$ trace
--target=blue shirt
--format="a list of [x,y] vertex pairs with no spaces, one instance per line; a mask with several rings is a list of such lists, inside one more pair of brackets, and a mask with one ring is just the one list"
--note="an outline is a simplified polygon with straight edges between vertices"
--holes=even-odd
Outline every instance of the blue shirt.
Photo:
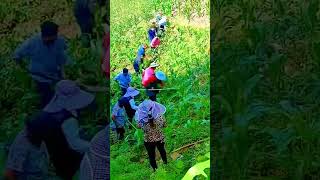
[[150,44],[151,42],[156,35],[156,29],[152,28],[151,27],[148,31],[148,36]]
[[144,56],[145,56],[145,50],[143,45],[141,45],[138,50],[137,55],[138,58],[140,58]]
[[115,78],[115,80],[119,82],[120,87],[124,88],[128,88],[131,81],[131,75],[129,73],[125,76],[123,73],[119,73]]
[[139,57],[136,57],[136,59],[134,61],[139,67],[141,63],[142,65],[143,61],[141,57],[142,56],[137,56]]
[[126,120],[126,118],[125,113],[126,113],[124,108],[121,108],[118,103],[118,101],[114,106],[112,110],[112,115],[116,116],[115,117],[115,121],[114,122],[116,127],[119,128],[124,127]]
[[64,65],[68,62],[68,58],[65,51],[67,48],[65,41],[62,37],[58,36],[57,40],[52,44],[50,46],[46,46],[43,42],[40,34],[37,34],[24,42],[15,50],[13,58],[19,61],[26,57],[30,58],[31,61],[28,68],[31,73],[34,80],[41,82],[46,82],[50,83],[54,81],[52,79],[61,80],[62,76],[62,69]]

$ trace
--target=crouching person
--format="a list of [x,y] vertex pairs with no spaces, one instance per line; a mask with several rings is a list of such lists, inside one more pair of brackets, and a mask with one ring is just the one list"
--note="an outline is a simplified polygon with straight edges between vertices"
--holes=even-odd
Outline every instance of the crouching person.
[[[41,111],[29,120],[26,124],[26,133],[27,141],[24,137],[25,144],[33,144],[23,147],[23,143],[14,143],[9,156],[8,169],[12,169],[11,173],[25,179],[26,174],[38,172],[42,175],[47,164],[38,160],[32,162],[28,162],[36,158],[28,157],[18,161],[18,165],[15,164],[16,158],[28,154],[37,150],[40,154],[45,151],[36,148],[32,151],[33,146],[37,147],[42,143],[44,143],[47,149],[51,161],[55,169],[57,176],[61,177],[62,179],[71,180],[74,175],[79,168],[84,153],[88,151],[90,146],[89,142],[82,140],[79,136],[79,127],[78,120],[80,111],[89,106],[94,100],[94,96],[80,89],[75,82],[67,80],[62,80],[57,83],[54,96],[47,106]],[[32,168],[36,168],[38,170],[28,171],[31,167],[27,163],[41,163],[42,165],[33,166]],[[36,156],[45,159],[44,155],[38,155]],[[20,153],[22,148],[24,153]],[[21,140],[20,136],[17,140]],[[35,156],[37,154],[31,153]]]
[[114,106],[112,112],[112,119],[115,125],[117,134],[119,140],[123,140],[124,139],[125,127],[126,119],[125,114],[125,110],[123,104],[121,107],[119,100]]
[[10,148],[6,166],[5,175],[5,179],[10,180],[23,180],[27,179],[38,180],[48,179],[49,156],[48,155],[47,149],[44,143],[40,140],[38,140],[34,137],[32,137],[30,131],[28,131],[28,127],[25,127],[16,137],[13,143]]

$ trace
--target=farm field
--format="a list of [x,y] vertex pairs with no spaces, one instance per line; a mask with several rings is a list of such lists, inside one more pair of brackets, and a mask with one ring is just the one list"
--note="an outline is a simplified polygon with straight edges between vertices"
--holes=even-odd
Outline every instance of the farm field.
[[[182,179],[190,168],[198,163],[205,162],[209,165],[209,158],[208,154],[210,150],[209,138],[210,128],[209,92],[210,86],[209,81],[210,67],[209,42],[210,38],[209,29],[209,1],[202,1],[191,6],[190,4],[183,6],[184,1],[178,1],[176,8],[177,12],[176,16],[171,17],[171,11],[174,7],[171,1],[160,1],[140,0],[136,1],[118,0],[110,1],[111,43],[111,78],[113,78],[126,67],[132,75],[133,80],[131,85],[139,89],[143,89],[141,82],[141,77],[135,74],[132,64],[139,46],[144,43],[148,43],[147,34],[149,22],[154,16],[156,12],[161,9],[166,16],[170,18],[168,28],[164,37],[161,38],[161,44],[159,48],[159,56],[157,61],[160,65],[157,69],[166,73],[168,80],[165,85],[164,89],[168,89],[173,88],[173,90],[162,91],[157,95],[158,102],[166,106],[167,110],[165,115],[168,125],[164,131],[166,138],[166,148],[168,159],[168,164],[164,165],[160,159],[158,162],[159,169],[154,173],[150,165],[143,142],[143,131],[132,128],[130,131],[127,127],[124,141],[118,141],[115,137],[115,132],[113,132],[111,144],[111,163],[110,167],[112,179],[156,179],[160,180],[165,179]],[[111,107],[116,103],[121,93],[119,85],[113,79],[111,82]],[[137,104],[146,99],[145,90],[140,90],[140,96],[136,101]],[[191,16],[196,10],[197,6],[200,17]],[[209,168],[203,170],[209,178]],[[208,179],[200,174],[196,179]],[[151,56],[151,50],[148,49],[145,54]],[[150,64],[151,57],[143,63]],[[181,5],[181,11],[177,10]],[[187,145],[191,146],[180,149]],[[191,19],[189,23],[188,18]]]
[[319,138],[320,133],[319,88],[320,77],[319,70],[320,21],[319,1],[315,0],[307,1],[298,0],[290,1],[243,1],[237,1],[226,0],[212,2],[212,15],[211,19],[213,36],[212,40],[213,60],[213,103],[215,132],[212,137],[214,141],[214,174],[216,179],[320,179],[319,166],[320,143]]

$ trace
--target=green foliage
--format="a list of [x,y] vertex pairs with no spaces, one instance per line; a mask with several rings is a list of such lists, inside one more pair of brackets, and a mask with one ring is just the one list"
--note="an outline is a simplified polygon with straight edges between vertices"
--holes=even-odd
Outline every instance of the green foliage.
[[207,178],[209,177],[205,174],[204,169],[209,168],[210,166],[210,160],[207,160],[207,161],[199,163],[198,163],[189,169],[185,176],[181,179],[184,180],[192,180],[198,175],[202,175],[206,177]]
[[213,1],[213,14],[212,18],[213,36],[213,66],[218,68],[213,68],[214,86],[214,113],[219,122],[215,125],[221,127],[221,131],[217,131],[214,135],[216,153],[215,161],[218,168],[215,175],[223,179],[271,179],[276,177],[280,179],[319,179],[320,173],[315,169],[319,169],[319,147],[319,141],[314,139],[319,132],[318,110],[319,104],[319,95],[313,92],[319,92],[319,57],[318,53],[319,31],[319,1],[313,1],[258,1],[245,0],[240,1],[222,0],[224,1]]
[[[209,152],[209,140],[191,147],[183,153],[174,161],[170,156],[172,151],[186,145],[209,137],[209,54],[207,51],[209,43],[209,29],[200,28],[192,26],[182,26],[172,17],[166,34],[161,40],[161,45],[158,50],[159,54],[157,61],[160,65],[158,69],[165,72],[168,78],[164,88],[174,88],[177,90],[161,91],[157,96],[158,101],[166,106],[167,110],[165,117],[167,121],[168,127],[164,129],[166,140],[166,147],[168,159],[168,164],[164,165],[160,159],[157,163],[159,168],[154,174],[149,164],[145,148],[143,144],[143,132],[140,130],[126,130],[126,141],[122,142],[117,142],[111,146],[111,177],[118,179],[182,179],[187,170],[199,161],[207,160],[203,155]],[[155,17],[155,11],[162,10],[165,15],[169,17],[171,13],[171,8],[174,6],[171,1],[144,1],[146,0],[130,1],[120,0],[115,3],[111,2],[111,49],[111,77],[115,77],[125,67],[129,69],[133,79],[131,85],[140,89],[143,89],[141,82],[141,77],[136,75],[132,65],[137,51],[140,44],[148,42],[147,35],[147,29],[149,26],[149,20]],[[113,81],[111,83],[112,105],[114,105],[120,96],[120,92],[119,85]],[[139,97],[135,100],[138,104],[146,98],[145,91],[141,90]],[[144,66],[146,67],[151,61],[146,60]],[[145,54],[151,55],[150,48]]]

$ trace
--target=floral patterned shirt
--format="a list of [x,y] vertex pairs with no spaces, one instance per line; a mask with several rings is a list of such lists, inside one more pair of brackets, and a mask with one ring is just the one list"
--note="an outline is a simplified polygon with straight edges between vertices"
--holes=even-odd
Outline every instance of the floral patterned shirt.
[[150,124],[151,123],[143,124],[145,125],[140,124],[140,127],[141,125],[144,132],[144,141],[147,142],[156,142],[160,141],[163,142],[165,141],[165,137],[163,132],[162,130],[165,126],[166,128],[166,121],[164,117],[165,116],[159,116],[158,118],[154,120],[155,127],[153,129]]

